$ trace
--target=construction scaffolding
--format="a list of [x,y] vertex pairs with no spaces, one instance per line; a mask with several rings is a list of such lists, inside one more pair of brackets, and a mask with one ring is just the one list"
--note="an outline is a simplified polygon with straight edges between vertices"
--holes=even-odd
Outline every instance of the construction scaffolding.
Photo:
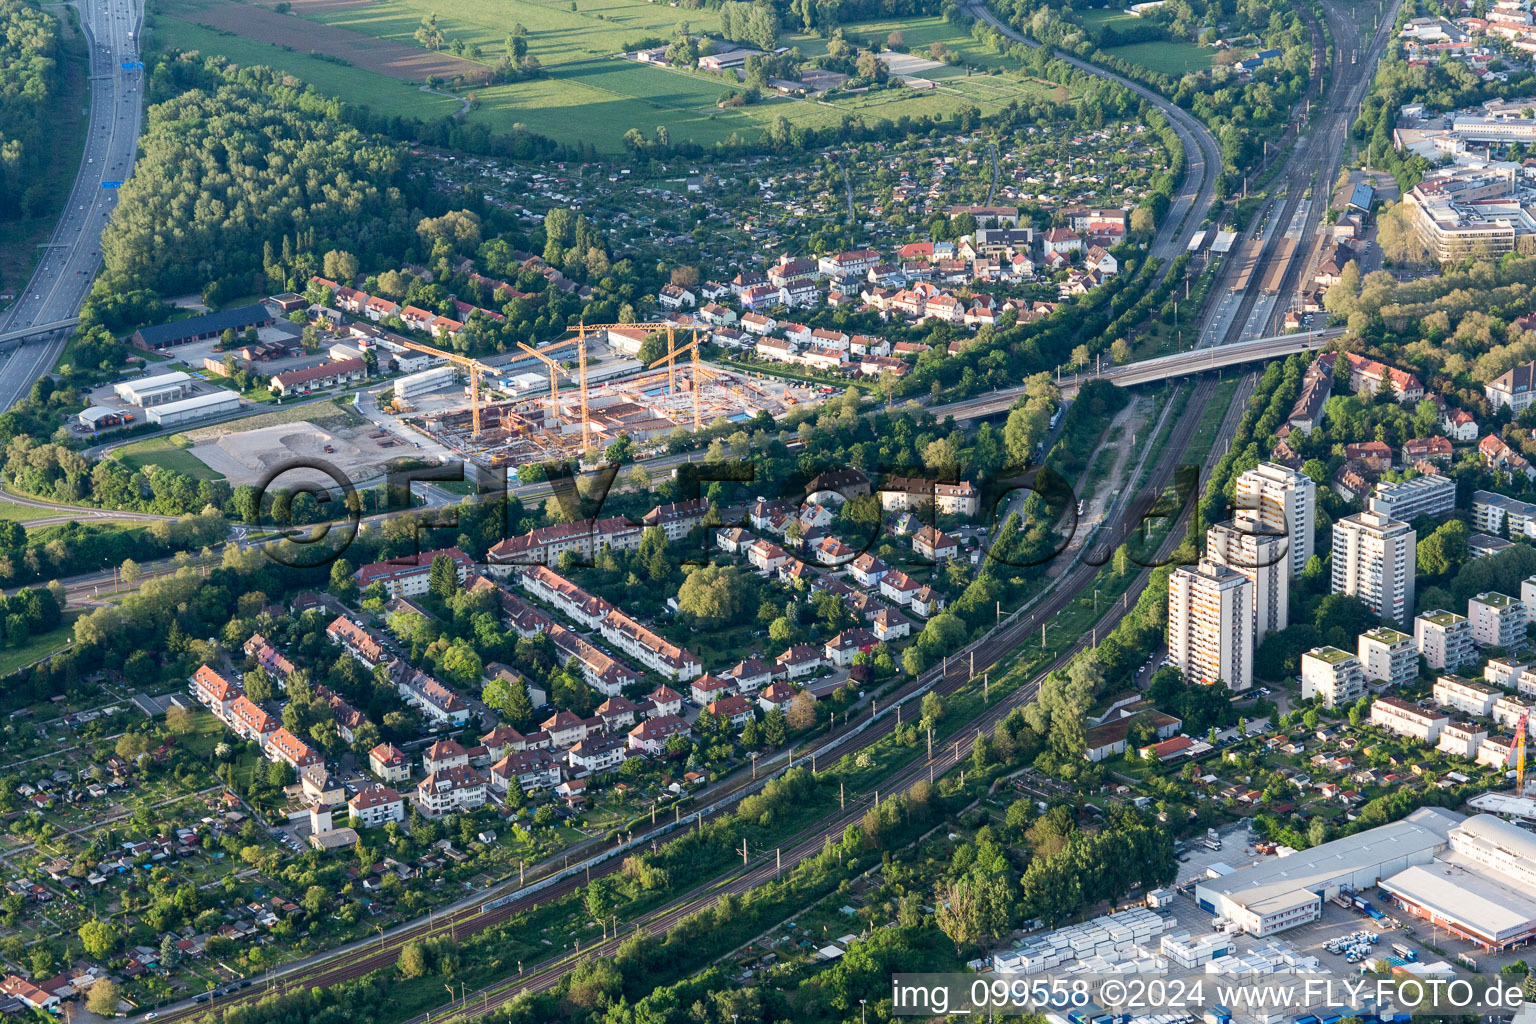
[[[494,467],[577,458],[587,453],[597,454],[623,436],[642,449],[660,447],[675,430],[697,431],[722,421],[745,425],[763,411],[777,419],[790,408],[826,397],[818,388],[767,378],[759,380],[704,362],[701,349],[706,339],[702,332],[669,322],[577,326],[574,336],[537,348],[520,344],[522,351],[542,363],[548,375],[548,392],[482,401],[477,377],[491,368],[459,356],[454,362],[471,364],[470,408],[456,406],[423,413],[412,422],[440,444]],[[608,327],[639,328],[666,335],[666,354],[638,370],[598,382],[590,380],[591,348],[606,344]],[[574,347],[574,366],[551,355]],[[687,344],[676,344],[681,331],[692,333]],[[484,388],[495,397],[496,386],[488,382]],[[415,399],[418,408],[431,408],[421,399]]]

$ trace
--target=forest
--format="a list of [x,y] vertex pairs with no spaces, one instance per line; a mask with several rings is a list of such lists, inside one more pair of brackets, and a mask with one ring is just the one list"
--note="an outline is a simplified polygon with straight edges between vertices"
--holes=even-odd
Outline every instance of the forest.
[[313,250],[346,249],[372,263],[407,247],[414,238],[426,185],[409,180],[401,147],[375,141],[342,119],[340,103],[289,87],[265,68],[226,70],[213,61],[200,65],[184,60],[161,60],[150,73],[150,107],[141,158],[102,240],[106,279],[117,289],[152,288],[164,294],[202,289],[209,281],[222,281],[234,296],[263,290],[263,246],[290,234],[309,239]]
[[37,208],[47,191],[38,177],[51,155],[49,143],[50,117],[56,113],[52,105],[63,85],[63,66],[60,59],[60,21],[34,3],[17,0],[0,0],[0,222],[20,216],[33,216],[45,212]]

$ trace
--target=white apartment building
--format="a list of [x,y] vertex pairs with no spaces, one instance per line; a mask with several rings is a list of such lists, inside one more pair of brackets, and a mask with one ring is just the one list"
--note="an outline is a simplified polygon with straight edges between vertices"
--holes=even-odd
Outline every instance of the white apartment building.
[[1379,616],[1405,625],[1412,613],[1414,602],[1416,563],[1416,533],[1408,524],[1368,511],[1339,520],[1333,527],[1332,592],[1358,597]]
[[353,827],[373,828],[381,826],[391,821],[402,822],[406,819],[405,802],[401,794],[389,786],[375,784],[362,789],[348,801],[349,814]]
[[1241,515],[1234,519],[1215,524],[1206,531],[1207,557],[1240,573],[1253,584],[1254,643],[1260,643],[1268,631],[1287,629],[1290,565],[1287,555],[1288,541],[1286,537],[1266,530],[1262,522],[1252,515]]
[[1435,702],[1441,706],[1452,709],[1463,714],[1479,717],[1488,716],[1501,692],[1498,688],[1448,673],[1437,678],[1432,691]]
[[1444,516],[1452,512],[1455,506],[1456,484],[1450,477],[1434,474],[1424,474],[1407,481],[1377,483],[1366,504],[1368,509],[1393,519],[1408,522],[1421,515]]
[[1525,610],[1527,623],[1536,621],[1536,575],[1522,581],[1520,595],[1522,604]]
[[1182,566],[1169,579],[1168,640],[1170,662],[1181,670],[1187,680],[1209,685],[1221,680],[1236,692],[1251,687],[1254,644],[1252,582],[1236,571],[1206,557],[1193,567]]
[[1436,744],[1438,751],[1470,759],[1475,758],[1479,749],[1488,737],[1487,729],[1470,722],[1457,721],[1447,723]]
[[1392,688],[1403,686],[1413,681],[1417,674],[1419,652],[1413,637],[1408,634],[1385,627],[1378,627],[1360,635],[1358,639],[1357,655],[1367,682],[1379,681]]
[[1480,647],[1500,647],[1510,651],[1525,646],[1526,614],[1524,606],[1518,599],[1495,592],[1485,592],[1469,600],[1467,617],[1471,623],[1473,642]]
[[1300,661],[1301,667],[1302,699],[1318,698],[1325,707],[1336,707],[1352,703],[1364,693],[1364,675],[1360,661],[1355,656],[1335,647],[1323,646],[1302,654]]
[[1408,701],[1393,697],[1381,696],[1372,703],[1369,722],[1373,725],[1392,733],[1414,739],[1424,743],[1435,743],[1450,720],[1449,715],[1444,712],[1422,708]]
[[1470,621],[1465,616],[1438,609],[1418,615],[1414,621],[1415,644],[1431,669],[1453,671],[1461,665],[1474,660],[1475,654]]
[[1316,484],[1307,476],[1275,463],[1263,463],[1240,475],[1237,481],[1235,507],[1242,512],[1251,512],[1273,532],[1286,534],[1287,540],[1291,575],[1299,574],[1314,551],[1314,538],[1316,503]]
[[461,766],[433,773],[419,783],[417,789],[417,802],[423,814],[436,816],[461,810],[478,808],[485,803],[487,787],[485,778],[472,768]]

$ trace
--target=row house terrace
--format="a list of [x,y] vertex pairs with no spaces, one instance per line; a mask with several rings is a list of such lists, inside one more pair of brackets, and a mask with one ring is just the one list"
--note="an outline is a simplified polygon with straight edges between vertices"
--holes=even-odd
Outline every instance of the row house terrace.
[[612,611],[601,623],[600,632],[603,637],[647,667],[675,682],[686,682],[703,672],[701,662],[695,655],[672,644],[646,627],[618,611]]
[[252,634],[243,647],[244,653],[256,661],[259,666],[282,685],[295,669],[293,663],[272,645],[260,632]]
[[420,711],[430,720],[440,725],[458,728],[467,724],[469,719],[469,707],[459,695],[429,675],[419,670],[406,668],[397,684],[397,689],[401,697]]
[[594,629],[615,609],[610,603],[584,590],[546,566],[540,565],[521,570],[518,583],[531,595],[554,607],[557,611],[588,629]]
[[586,684],[605,697],[617,696],[624,687],[638,683],[641,679],[641,673],[625,662],[607,653],[574,632],[558,624],[551,624],[546,631],[565,662],[575,659]]
[[387,662],[390,657],[382,642],[361,625],[344,616],[339,616],[327,626],[326,633],[331,639],[346,650],[368,669]]
[[579,560],[589,562],[605,548],[617,551],[638,549],[643,527],[620,516],[596,520],[591,519],[539,528],[519,536],[505,539],[490,548],[487,558],[490,572],[505,576],[516,566],[548,565],[557,562],[561,555],[571,551]]
[[659,506],[653,509],[642,518],[643,528],[661,527],[670,543],[684,538],[693,529],[702,525],[709,508],[708,498],[699,498]]
[[228,723],[231,708],[239,697],[243,696],[243,691],[207,665],[201,665],[191,678],[191,691],[193,696],[221,720]]

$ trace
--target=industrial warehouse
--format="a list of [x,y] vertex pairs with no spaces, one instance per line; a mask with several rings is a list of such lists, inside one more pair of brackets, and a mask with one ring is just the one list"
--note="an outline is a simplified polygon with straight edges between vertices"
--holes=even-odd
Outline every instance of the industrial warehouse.
[[1536,935],[1536,834],[1488,813],[1467,817],[1437,808],[1421,808],[1402,820],[1235,871],[1220,872],[1196,885],[1198,905],[1252,935],[1265,936],[1320,919],[1323,901],[1378,885],[1403,911],[1492,952],[1527,943]]
[[1386,877],[1416,865],[1427,864],[1448,845],[1450,832],[1461,820],[1460,816],[1437,808],[1420,808],[1401,820],[1200,882],[1196,887],[1196,900],[1204,910],[1229,920],[1249,934],[1262,937],[1319,919],[1323,902],[1345,891],[1368,888]]
[[1406,911],[1483,948],[1495,951],[1528,942],[1536,932],[1536,835],[1492,815],[1474,815],[1450,831],[1448,838],[1449,851],[1429,864],[1411,867],[1380,882],[1382,889],[1392,895]]

